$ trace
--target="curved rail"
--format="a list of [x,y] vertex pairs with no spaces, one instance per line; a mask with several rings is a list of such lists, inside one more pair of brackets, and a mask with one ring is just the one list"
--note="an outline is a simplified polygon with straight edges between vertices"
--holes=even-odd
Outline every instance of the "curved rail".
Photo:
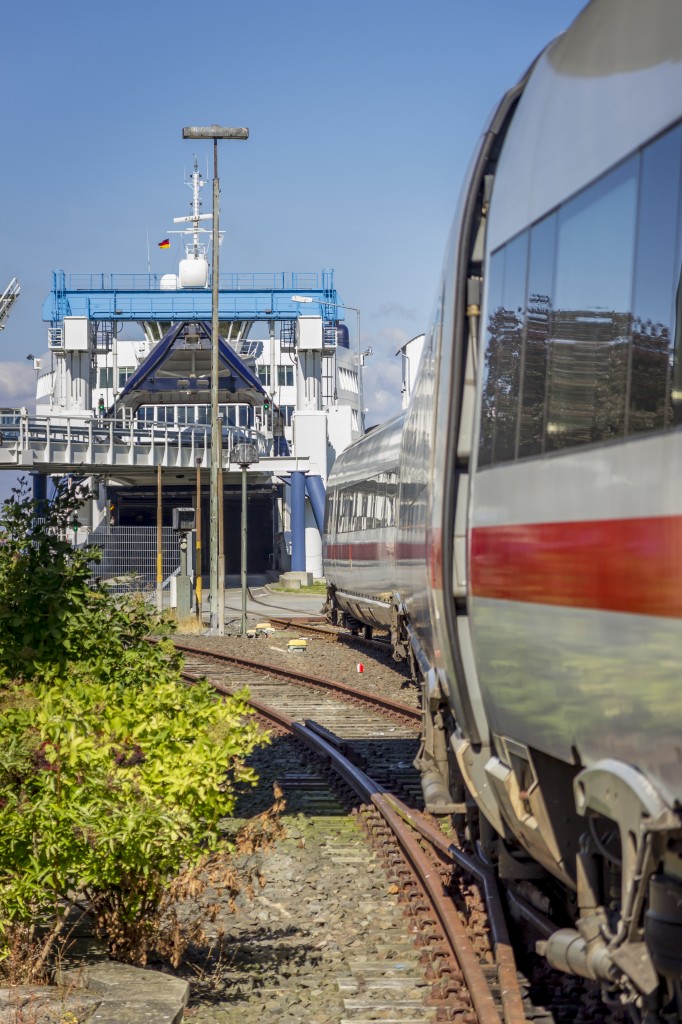
[[185,652],[234,665],[254,671],[258,671],[282,678],[292,679],[302,683],[331,691],[402,716],[414,721],[421,721],[421,711],[410,706],[381,695],[372,693],[323,677],[310,675],[292,668],[258,662],[238,656],[215,651],[209,651],[204,648],[195,648],[190,645],[173,641],[176,649]]
[[[270,723],[286,730],[324,761],[364,803],[373,805],[395,837],[404,857],[428,898],[441,927],[451,954],[459,966],[480,1024],[501,1024],[501,1018],[477,954],[456,908],[446,893],[434,865],[419,845],[419,838],[428,841],[434,849],[468,873],[480,883],[489,917],[505,1024],[522,1024],[526,1021],[513,953],[509,939],[497,885],[492,871],[474,857],[469,856],[419,812],[413,810],[371,778],[344,753],[344,744],[335,744],[335,738],[313,721],[296,722],[287,715],[257,700],[250,700],[251,706]],[[230,655],[219,655],[177,644],[179,648],[211,658],[333,689],[339,692],[346,690],[377,707],[394,712],[398,709],[414,718],[420,715],[416,710],[394,701],[292,670],[257,663]],[[230,687],[212,679],[211,684],[220,692],[231,693]],[[187,680],[195,681],[200,677],[189,673],[182,673]]]
[[301,629],[333,642],[340,640],[347,640],[367,647],[371,647],[389,654],[392,648],[389,642],[373,637],[368,637],[350,632],[328,624],[324,625],[324,620],[316,618],[312,620],[308,618],[295,619],[278,616],[267,616],[270,623],[277,624],[283,628],[290,628]]

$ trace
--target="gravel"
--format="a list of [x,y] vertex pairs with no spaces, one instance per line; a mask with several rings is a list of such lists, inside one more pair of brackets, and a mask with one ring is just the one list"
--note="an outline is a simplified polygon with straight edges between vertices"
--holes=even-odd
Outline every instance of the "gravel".
[[[231,654],[280,667],[288,667],[344,683],[371,693],[377,693],[414,707],[418,707],[419,695],[417,687],[411,682],[406,664],[394,662],[390,654],[373,648],[355,645],[352,638],[331,641],[307,633],[302,629],[275,630],[272,635],[250,638],[228,633],[225,637],[211,637],[200,634],[177,634],[177,639],[210,652]],[[308,641],[305,653],[290,653],[287,649],[288,640],[304,638]],[[249,625],[268,621],[264,618],[251,621]],[[359,664],[364,668],[362,672],[358,671]]]
[[[422,1007],[424,976],[394,888],[368,846],[364,832],[330,794],[313,761],[306,764],[300,748],[288,738],[281,738],[252,757],[261,782],[256,790],[244,791],[236,808],[237,822],[270,806],[273,781],[281,783],[287,803],[284,821],[286,835],[272,850],[258,854],[256,866],[266,882],[252,901],[239,897],[236,915],[222,905],[212,926],[215,937],[223,930],[225,937],[220,949],[211,949],[203,967],[199,961],[183,975],[191,979],[193,992],[187,1016],[198,1024],[294,1024],[330,1024],[356,1015],[348,1000],[370,1000],[364,1017],[379,1018],[386,1013],[372,1007],[373,1001],[394,1000],[397,994]],[[208,651],[227,653],[340,681],[417,707],[419,695],[405,668],[379,650],[354,646],[351,640],[328,641],[300,630],[276,630],[272,635],[249,638],[229,633],[224,638],[200,636],[178,637]],[[306,654],[288,653],[287,640],[301,637],[308,639]]]

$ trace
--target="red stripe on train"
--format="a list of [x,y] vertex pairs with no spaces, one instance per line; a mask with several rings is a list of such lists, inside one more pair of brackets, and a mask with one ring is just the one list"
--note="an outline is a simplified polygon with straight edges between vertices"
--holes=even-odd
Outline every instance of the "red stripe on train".
[[682,516],[474,528],[471,535],[471,591],[476,597],[586,608],[643,615],[682,618]]
[[350,561],[359,563],[392,560],[394,556],[399,561],[424,561],[425,553],[424,543],[413,543],[399,542],[394,545],[378,542],[333,543],[328,541],[324,548],[324,557],[329,560]]

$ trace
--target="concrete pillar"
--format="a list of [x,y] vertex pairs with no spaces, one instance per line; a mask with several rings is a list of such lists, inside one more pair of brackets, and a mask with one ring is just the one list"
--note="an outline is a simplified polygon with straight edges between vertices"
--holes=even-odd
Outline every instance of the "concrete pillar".
[[321,407],[321,353],[314,351],[299,350],[296,375],[297,397],[296,411],[319,411]]
[[306,540],[305,517],[305,474],[301,471],[294,471],[291,475],[291,528],[292,544],[291,571],[306,571],[306,553],[305,548]]

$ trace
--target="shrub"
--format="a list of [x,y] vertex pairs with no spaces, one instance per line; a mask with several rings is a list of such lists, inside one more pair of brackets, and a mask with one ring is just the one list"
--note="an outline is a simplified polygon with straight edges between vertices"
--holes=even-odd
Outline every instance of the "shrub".
[[[33,521],[34,505],[21,495],[0,516],[0,624],[12,623],[12,636],[0,635],[0,760],[0,960],[40,934],[40,955],[34,958],[33,976],[41,975],[62,933],[69,909],[75,906],[91,914],[114,956],[143,965],[155,943],[153,921],[172,879],[221,847],[220,819],[233,810],[236,784],[255,782],[255,776],[244,758],[264,739],[248,711],[245,693],[220,701],[206,682],[186,687],[179,678],[181,660],[167,639],[151,646],[147,640],[158,618],[141,600],[116,598],[87,586],[87,560],[58,536],[74,510],[72,496],[58,495],[37,528]],[[20,583],[19,566],[33,569],[32,587]],[[50,630],[53,646],[45,642],[34,620]],[[12,585],[21,591],[12,608]],[[48,568],[40,559],[53,558]]]
[[87,604],[88,582],[93,554],[74,550],[68,539],[69,530],[87,492],[62,487],[53,501],[40,508],[30,497],[26,482],[22,480],[0,512],[0,666],[10,675],[20,674],[28,678],[44,663],[64,665],[68,659],[73,629],[73,617]]

